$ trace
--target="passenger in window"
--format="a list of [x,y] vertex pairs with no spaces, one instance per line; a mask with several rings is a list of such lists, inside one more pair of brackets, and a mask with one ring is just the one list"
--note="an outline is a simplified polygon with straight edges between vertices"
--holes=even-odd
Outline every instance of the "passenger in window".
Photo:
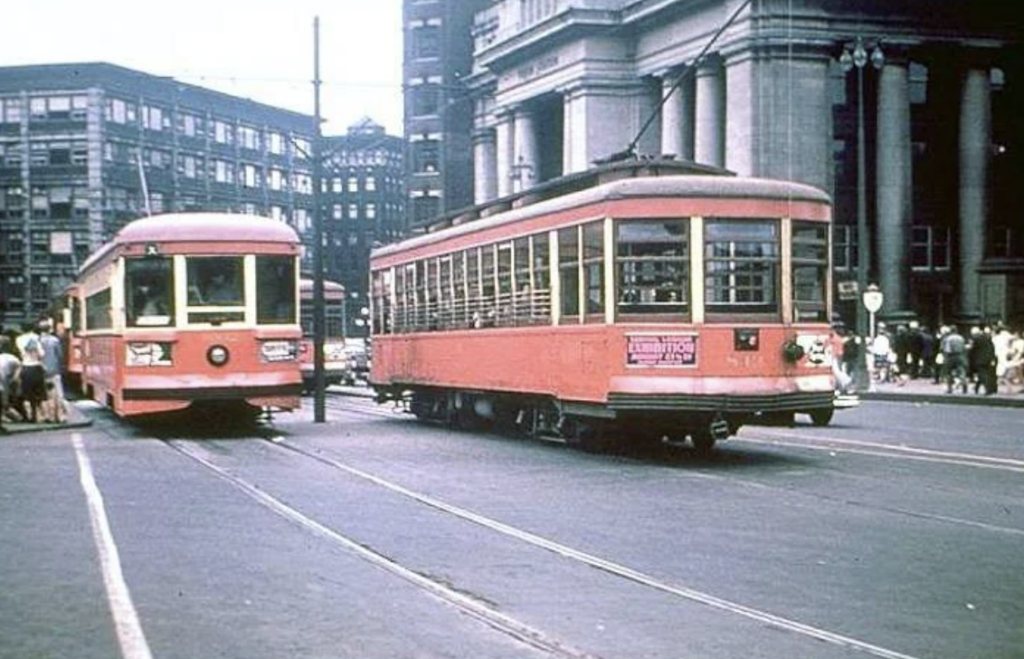
[[154,287],[148,284],[140,284],[137,288],[133,296],[135,303],[135,316],[160,316],[167,315],[168,311],[164,296],[159,294]]
[[227,304],[234,303],[239,301],[236,292],[236,288],[224,273],[218,271],[213,274],[208,285],[205,288],[205,302],[211,304]]

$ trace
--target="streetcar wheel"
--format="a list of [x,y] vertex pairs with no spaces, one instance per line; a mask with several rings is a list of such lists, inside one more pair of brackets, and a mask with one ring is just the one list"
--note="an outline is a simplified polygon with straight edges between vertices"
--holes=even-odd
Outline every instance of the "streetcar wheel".
[[595,453],[606,452],[610,446],[610,441],[601,422],[593,422],[589,423],[575,419],[569,422],[570,426],[566,435],[566,443],[589,453]]
[[708,455],[713,449],[717,439],[708,431],[699,431],[691,435],[691,440],[696,452],[701,455]]
[[828,408],[815,409],[809,412],[809,415],[814,426],[823,427],[828,425],[832,419],[834,414],[834,408]]

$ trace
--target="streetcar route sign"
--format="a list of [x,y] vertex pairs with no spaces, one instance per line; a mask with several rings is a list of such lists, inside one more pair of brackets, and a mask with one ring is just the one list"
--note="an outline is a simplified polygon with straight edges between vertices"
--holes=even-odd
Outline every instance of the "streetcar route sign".
[[697,363],[697,336],[693,334],[628,334],[627,339],[626,366],[645,367],[694,367]]

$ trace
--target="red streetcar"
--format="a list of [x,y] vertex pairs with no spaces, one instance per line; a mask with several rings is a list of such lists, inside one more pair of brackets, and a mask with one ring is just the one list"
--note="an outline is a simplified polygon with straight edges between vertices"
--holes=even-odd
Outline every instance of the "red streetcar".
[[[324,368],[325,384],[348,384],[354,380],[353,370],[349,367],[344,333],[345,315],[345,287],[341,284],[327,279],[324,283],[324,305],[325,327],[324,350]],[[309,279],[301,279],[300,284],[300,316],[303,334],[300,344],[300,361],[304,392],[312,392],[315,386],[314,341],[314,281]]]
[[370,380],[380,399],[408,399],[416,416],[459,423],[481,417],[516,423],[528,433],[558,433],[572,443],[597,446],[627,438],[689,440],[704,451],[748,422],[806,411],[819,424],[829,423],[833,410],[834,384],[828,347],[830,308],[830,199],[822,191],[796,183],[735,177],[685,163],[642,161],[605,166],[474,208],[429,233],[374,251],[371,260],[374,358]]
[[254,216],[205,213],[160,215],[133,221],[85,262],[73,287],[72,309],[80,308],[80,325],[73,322],[71,364],[80,364],[84,394],[125,417],[183,409],[197,402],[215,402],[253,411],[263,408],[294,409],[300,406],[301,377],[298,360],[298,344],[301,334],[297,309],[299,241],[294,231],[282,222]]

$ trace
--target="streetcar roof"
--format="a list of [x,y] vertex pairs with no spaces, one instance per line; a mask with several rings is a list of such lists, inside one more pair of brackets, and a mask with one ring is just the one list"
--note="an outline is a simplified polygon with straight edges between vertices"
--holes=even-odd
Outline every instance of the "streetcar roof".
[[[336,294],[344,294],[345,288],[343,284],[330,280],[323,280],[325,294],[335,293]],[[304,295],[312,295],[314,288],[314,280],[307,278],[300,278],[300,293]]]
[[299,238],[293,229],[282,221],[254,215],[200,212],[190,213],[173,213],[157,215],[134,220],[123,227],[112,240],[91,255],[80,268],[80,272],[84,272],[119,246],[132,243],[183,242],[227,242],[231,243],[250,242],[298,244]]
[[801,183],[770,179],[699,175],[669,175],[619,179],[590,188],[547,199],[536,203],[415,237],[373,250],[372,256],[376,258],[398,253],[451,238],[585,205],[623,199],[669,197],[694,198],[753,199],[831,204],[830,197],[820,189]]

